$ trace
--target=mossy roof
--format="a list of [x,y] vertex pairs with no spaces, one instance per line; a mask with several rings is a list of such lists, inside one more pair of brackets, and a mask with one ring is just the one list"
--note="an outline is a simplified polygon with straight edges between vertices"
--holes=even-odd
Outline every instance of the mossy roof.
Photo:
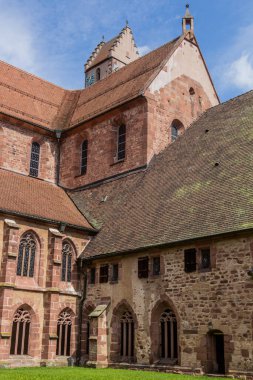
[[[84,256],[93,256],[131,251],[151,246],[173,243],[231,232],[247,230],[253,227],[253,91],[210,109],[188,128],[185,133],[158,155],[154,157],[146,171],[107,183],[96,188],[72,193],[72,198],[81,210],[97,221],[97,225],[101,230],[84,251]],[[106,202],[102,201],[107,196]]]

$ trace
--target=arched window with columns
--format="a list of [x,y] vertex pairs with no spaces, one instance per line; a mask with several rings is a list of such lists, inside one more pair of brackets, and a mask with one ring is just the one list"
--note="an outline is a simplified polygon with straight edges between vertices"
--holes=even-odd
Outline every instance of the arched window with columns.
[[71,282],[72,261],[73,257],[73,248],[72,244],[68,241],[64,240],[62,246],[62,264],[61,281],[67,282]]
[[161,351],[160,355],[162,360],[170,362],[174,364],[177,362],[178,357],[177,328],[177,322],[175,314],[169,309],[167,309],[161,314],[160,321],[160,335]]
[[31,321],[31,316],[29,312],[23,308],[19,308],[14,315],[13,319],[12,328],[11,343],[10,354],[13,355],[28,355],[29,347],[29,336]]
[[59,356],[70,356],[71,334],[72,322],[72,318],[70,313],[67,309],[59,315],[57,323],[57,342],[56,355]]
[[18,276],[31,277],[35,276],[34,275],[34,269],[36,250],[37,246],[36,241],[33,234],[29,232],[24,235],[23,236],[20,241],[19,248],[17,264],[17,270],[16,272]]
[[134,322],[132,314],[128,311],[127,311],[125,312],[124,312],[120,320],[121,331],[120,344],[120,355],[123,360],[131,361],[133,359],[134,355]]

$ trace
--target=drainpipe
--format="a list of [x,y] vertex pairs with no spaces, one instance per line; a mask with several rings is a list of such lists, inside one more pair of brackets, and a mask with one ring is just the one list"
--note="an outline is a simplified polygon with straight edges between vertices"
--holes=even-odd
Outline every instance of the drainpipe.
[[60,130],[56,130],[55,133],[56,133],[57,143],[57,158],[56,175],[56,182],[57,186],[59,185],[60,171],[60,142],[62,131]]
[[83,306],[86,299],[87,293],[87,267],[83,260],[82,262],[81,260],[80,266],[81,266],[80,270],[82,271],[83,277],[83,286],[82,293],[79,305],[78,327],[78,339],[77,346],[76,365],[80,367],[81,359],[81,348],[82,330],[83,310]]

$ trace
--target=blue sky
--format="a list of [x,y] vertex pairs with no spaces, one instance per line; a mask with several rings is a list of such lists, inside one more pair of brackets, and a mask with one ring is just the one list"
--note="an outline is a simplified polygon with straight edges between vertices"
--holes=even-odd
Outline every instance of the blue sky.
[[[0,0],[1,11],[0,16],[1,33],[0,38],[0,58],[10,63],[66,88],[74,89],[83,87],[83,64],[104,34],[106,40],[110,39],[123,28],[127,19],[133,31],[137,45],[143,54],[163,44],[181,34],[181,18],[184,13],[186,1],[178,0],[50,0]],[[195,33],[221,99],[225,100],[240,94],[253,88],[253,0],[190,0],[190,9],[195,18]]]

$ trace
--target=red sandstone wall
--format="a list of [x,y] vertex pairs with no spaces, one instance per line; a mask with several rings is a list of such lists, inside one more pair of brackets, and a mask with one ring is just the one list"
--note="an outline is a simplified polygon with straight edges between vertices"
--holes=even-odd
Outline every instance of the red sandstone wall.
[[[145,100],[137,100],[92,121],[87,123],[66,136],[62,141],[61,150],[61,185],[69,188],[73,188],[85,185],[143,165],[146,163],[146,104]],[[114,162],[114,158],[116,154],[117,128],[122,122],[126,125],[126,159],[122,162]],[[84,139],[88,139],[88,169],[85,175],[80,176],[81,152],[81,145]]]
[[41,145],[39,171],[39,178],[47,180],[51,182],[55,182],[56,174],[57,144],[53,138],[48,137],[27,129],[1,122],[0,125],[1,141],[0,145],[1,149],[0,156],[0,163],[1,167],[10,170],[24,174],[29,176],[29,170],[31,150],[31,145],[34,140]]
[[[191,123],[199,117],[204,111],[212,106],[212,105],[202,86],[197,82],[190,78],[183,75],[153,93],[150,92],[145,95],[148,97],[148,141],[147,158],[149,162],[155,153],[156,154],[163,150],[167,145],[171,143],[171,124],[174,119],[181,121],[185,129],[189,127]],[[189,91],[191,87],[195,90],[195,95],[190,95]],[[178,133],[182,134],[184,131],[182,130]]]

